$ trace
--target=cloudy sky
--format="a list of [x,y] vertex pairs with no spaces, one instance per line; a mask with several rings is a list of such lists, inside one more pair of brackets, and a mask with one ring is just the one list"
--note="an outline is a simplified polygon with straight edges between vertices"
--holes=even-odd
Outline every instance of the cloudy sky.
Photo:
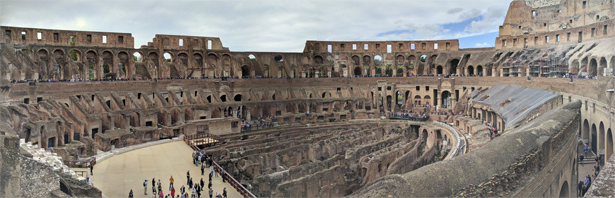
[[459,39],[462,48],[483,47],[492,47],[497,34],[498,26],[502,24],[511,0],[212,0],[176,0],[172,1],[152,0],[63,0],[59,1],[45,0],[0,0],[0,25],[75,30],[121,32],[133,33],[136,48],[152,40],[155,34],[171,34],[220,37],[224,46],[233,51],[261,51],[302,52],[306,40],[353,41],[371,40],[381,41],[388,40],[418,40]]

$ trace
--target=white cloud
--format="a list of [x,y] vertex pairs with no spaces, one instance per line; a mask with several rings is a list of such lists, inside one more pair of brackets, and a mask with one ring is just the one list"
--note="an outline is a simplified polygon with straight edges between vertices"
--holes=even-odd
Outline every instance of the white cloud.
[[492,47],[490,44],[486,43],[477,43],[476,42],[475,47],[480,48],[488,47]]
[[[484,0],[432,1],[385,0],[381,1],[362,0],[352,1],[340,1],[318,0],[285,2],[268,0],[240,1],[164,1],[160,0],[100,1],[72,0],[64,1],[4,0],[0,9],[0,25],[59,29],[93,31],[125,32],[132,33],[137,47],[151,42],[155,34],[172,34],[220,37],[224,45],[234,51],[285,51],[298,52],[302,51],[306,40],[407,40],[430,39],[450,39],[497,30],[504,16],[509,0]],[[474,22],[463,32],[443,28],[444,24],[457,23],[477,16],[483,14],[483,20]],[[398,30],[408,30],[412,32],[379,37],[378,34]]]
[[486,33],[490,32],[497,31],[499,27],[503,22],[505,13],[505,10],[500,8],[488,8],[486,13],[482,13],[482,19],[477,21],[472,21],[470,25],[471,26],[466,27],[465,30],[466,32],[477,33]]

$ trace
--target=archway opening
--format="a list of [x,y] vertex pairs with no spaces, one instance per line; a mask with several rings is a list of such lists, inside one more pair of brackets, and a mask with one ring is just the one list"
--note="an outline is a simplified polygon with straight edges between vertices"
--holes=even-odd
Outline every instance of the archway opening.
[[442,108],[449,108],[449,102],[451,102],[450,97],[451,97],[451,93],[448,91],[443,91],[441,95],[441,102],[442,102],[441,104]]
[[477,71],[476,72],[478,76],[483,76],[483,68],[480,64],[478,67],[477,65]]
[[133,61],[136,62],[142,62],[143,58],[142,54],[138,52],[134,52],[136,53],[133,53]]
[[470,76],[474,75],[474,67],[472,66],[468,66],[468,70],[467,68],[468,72],[467,75],[471,75]]
[[592,124],[591,131],[591,149],[595,154],[599,153],[597,151],[598,147],[597,146],[598,140],[597,133],[597,129],[595,124]]
[[597,63],[596,59],[591,59],[590,64],[588,70],[588,76],[593,77],[597,75]]
[[241,67],[242,75],[242,77],[250,77],[250,70],[248,66],[246,65],[245,65]]
[[[603,122],[600,122],[598,129],[598,151],[600,151],[605,149],[605,135],[606,137],[605,128]],[[597,152],[596,154],[598,154]]]
[[583,126],[582,129],[582,136],[581,136],[583,140],[587,142],[588,140],[589,142],[589,125],[588,120],[584,120]]
[[437,74],[443,74],[443,67],[441,66],[437,66],[436,68]]
[[456,74],[457,72],[457,68],[459,64],[460,60],[458,59],[452,59],[450,63],[449,74]]
[[569,186],[567,181],[564,181],[564,182],[561,187],[561,189],[559,193],[559,197],[569,197]]
[[283,57],[281,55],[277,55],[274,57],[274,61],[279,62],[283,62]]
[[171,54],[167,52],[163,54],[163,56],[166,62],[171,62],[173,61],[172,58]]
[[613,138],[612,133],[610,127],[607,131],[606,136],[606,152],[605,150],[606,155],[606,159],[605,161],[609,160],[611,155],[612,155],[613,151]]
[[361,74],[362,76],[361,72],[361,68],[360,67],[356,67],[354,70],[354,75],[360,76]]

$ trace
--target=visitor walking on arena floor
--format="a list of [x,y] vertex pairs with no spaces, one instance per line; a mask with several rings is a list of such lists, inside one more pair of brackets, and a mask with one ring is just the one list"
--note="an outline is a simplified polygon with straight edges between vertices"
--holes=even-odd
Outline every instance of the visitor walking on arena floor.
[[148,180],[146,179],[143,183],[144,191],[144,195],[147,195],[147,188]]
[[171,176],[169,180],[170,181],[169,190],[171,190],[174,186],[173,187],[174,182],[174,178]]

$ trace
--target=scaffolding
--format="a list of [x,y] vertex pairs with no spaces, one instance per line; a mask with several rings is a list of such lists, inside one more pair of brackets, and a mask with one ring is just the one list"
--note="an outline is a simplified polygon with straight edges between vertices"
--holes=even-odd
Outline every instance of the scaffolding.
[[558,56],[554,56],[553,54],[550,54],[545,57],[538,60],[539,64],[541,68],[541,77],[565,77],[566,74],[568,74],[569,70],[567,62],[563,59]]

